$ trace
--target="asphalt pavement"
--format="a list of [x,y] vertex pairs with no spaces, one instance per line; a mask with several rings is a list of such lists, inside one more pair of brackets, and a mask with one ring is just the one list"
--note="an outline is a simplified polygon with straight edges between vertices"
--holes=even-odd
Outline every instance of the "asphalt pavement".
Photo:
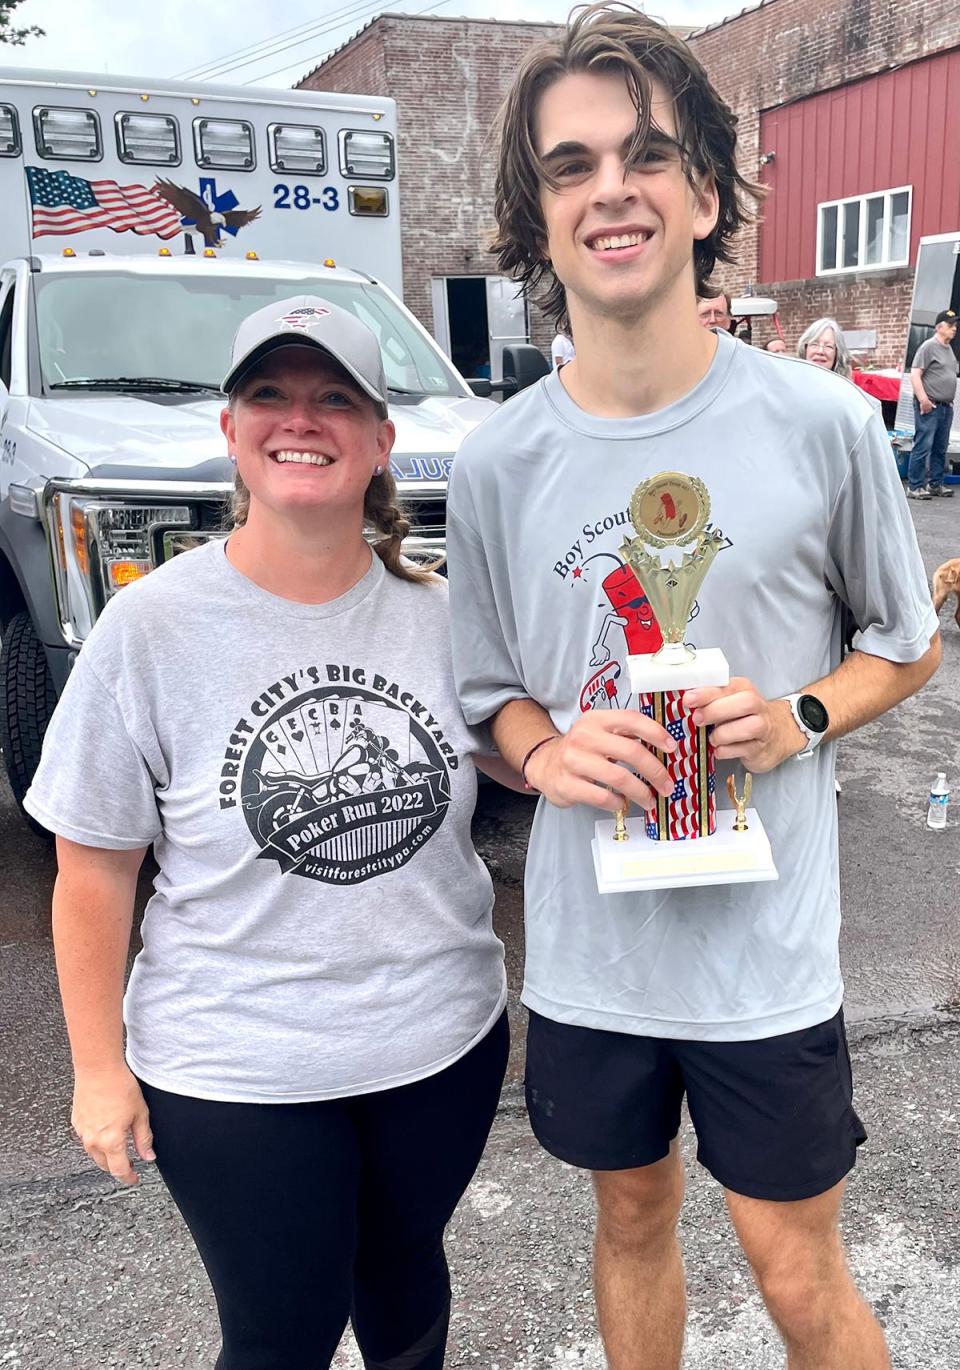
[[[960,1363],[960,828],[955,816],[942,834],[925,829],[926,794],[936,769],[948,771],[960,811],[960,634],[949,605],[942,613],[945,665],[925,692],[841,744],[839,766],[846,1005],[860,1112],[871,1135],[849,1186],[844,1229],[854,1273],[888,1331],[897,1370],[955,1370]],[[0,1370],[92,1370],[100,1366],[207,1370],[216,1354],[215,1314],[205,1276],[174,1209],[150,1166],[137,1191],[119,1190],[79,1152],[68,1132],[69,1062],[56,996],[48,911],[54,871],[50,848],[23,828],[5,789],[0,794]],[[487,786],[478,809],[475,835],[497,886],[497,926],[507,948],[514,1044],[509,1082],[483,1163],[451,1227],[448,1248],[457,1296],[447,1366],[508,1370],[604,1370],[590,1292],[591,1195],[588,1179],[542,1153],[529,1132],[521,1102],[523,1011],[518,1002],[522,960],[522,862],[531,802]],[[682,1136],[689,1184],[682,1227],[690,1296],[686,1370],[779,1370],[785,1359],[731,1236],[718,1188],[696,1164],[688,1125]],[[960,550],[960,498],[912,506],[928,571]],[[335,1361],[337,1370],[361,1370],[349,1334]]]

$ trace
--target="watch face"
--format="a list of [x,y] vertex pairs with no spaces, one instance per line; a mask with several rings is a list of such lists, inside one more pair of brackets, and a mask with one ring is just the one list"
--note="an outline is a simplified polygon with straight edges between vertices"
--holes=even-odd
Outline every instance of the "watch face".
[[805,726],[815,733],[822,733],[828,728],[828,712],[822,702],[813,695],[806,694],[800,696],[797,702],[797,708]]

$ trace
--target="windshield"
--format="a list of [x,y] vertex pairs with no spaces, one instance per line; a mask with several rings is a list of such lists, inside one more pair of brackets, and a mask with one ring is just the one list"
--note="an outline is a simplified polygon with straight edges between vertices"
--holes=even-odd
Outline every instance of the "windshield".
[[38,332],[44,386],[82,389],[85,381],[100,389],[114,381],[118,388],[136,388],[137,377],[149,382],[143,388],[156,389],[166,381],[178,381],[183,389],[194,387],[217,389],[228,369],[232,338],[241,321],[260,307],[298,295],[313,294],[346,308],[370,327],[379,339],[388,386],[400,392],[437,395],[464,395],[460,382],[442,354],[414,328],[410,320],[378,286],[318,278],[272,280],[254,276],[158,276],[99,272],[84,276],[53,275],[36,279]]

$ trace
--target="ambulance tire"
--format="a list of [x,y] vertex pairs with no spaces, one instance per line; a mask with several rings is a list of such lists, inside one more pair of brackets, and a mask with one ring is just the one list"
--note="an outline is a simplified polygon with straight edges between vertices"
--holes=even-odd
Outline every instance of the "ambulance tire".
[[29,827],[37,834],[49,840],[52,835],[23,810],[23,800],[39,764],[44,734],[57,701],[43,646],[38,637],[29,614],[25,610],[12,617],[3,633],[0,643],[0,744],[11,789],[16,803]]

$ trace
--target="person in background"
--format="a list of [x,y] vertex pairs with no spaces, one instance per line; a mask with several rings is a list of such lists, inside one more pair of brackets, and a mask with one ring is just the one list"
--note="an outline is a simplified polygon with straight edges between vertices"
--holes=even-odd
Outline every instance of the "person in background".
[[936,316],[934,337],[929,338],[917,349],[911,366],[910,377],[914,395],[914,443],[908,468],[908,498],[953,497],[953,489],[944,484],[945,459],[951,431],[958,376],[958,360],[951,344],[957,335],[958,314],[949,308]]
[[851,356],[843,338],[842,331],[835,319],[825,317],[814,321],[804,331],[798,340],[796,351],[797,356],[832,371],[850,381],[852,372]]
[[[508,1051],[503,950],[491,927],[492,883],[470,841],[475,798],[474,742],[454,695],[445,581],[402,558],[405,532],[388,466],[394,436],[378,339],[358,319],[325,300],[305,295],[266,306],[240,325],[224,387],[223,433],[237,469],[233,530],[174,559],[111,601],[83,648],[51,723],[26,809],[58,838],[52,932],[75,1070],[72,1123],[90,1158],[124,1185],[138,1182],[128,1148],[156,1164],[198,1247],[216,1296],[223,1340],[216,1370],[327,1370],[350,1318],[365,1366],[442,1370],[451,1302],[443,1231],[478,1164],[496,1109]],[[123,983],[139,866],[151,844],[160,868],[122,1010]]]
[[779,355],[784,355],[787,351],[786,341],[779,335],[770,339],[766,344],[764,350],[772,354]]
[[560,330],[555,337],[551,346],[551,357],[554,371],[558,369],[575,358],[575,349],[572,341],[568,334]]
[[[800,336],[797,346],[797,356],[833,372],[854,384],[852,358],[836,319],[825,317],[812,322]],[[858,388],[875,411],[882,419],[882,406],[879,400],[859,385]]]
[[722,290],[717,296],[708,298],[699,298],[697,302],[697,315],[702,326],[706,328],[715,328],[725,332],[730,332],[732,325],[732,316],[730,310],[730,297]]

